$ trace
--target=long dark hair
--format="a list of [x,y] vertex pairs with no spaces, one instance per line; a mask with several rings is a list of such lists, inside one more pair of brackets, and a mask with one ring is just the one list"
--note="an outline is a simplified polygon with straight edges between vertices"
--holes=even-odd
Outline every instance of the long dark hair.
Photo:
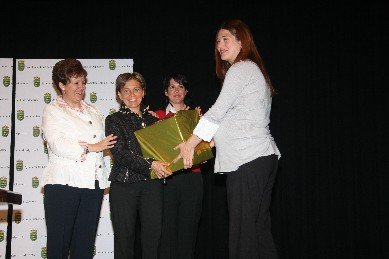
[[[241,42],[242,47],[240,52],[233,63],[248,59],[251,60],[257,64],[260,69],[271,92],[273,96],[276,92],[273,86],[264,64],[263,60],[260,55],[255,44],[252,34],[249,28],[243,21],[236,19],[232,19],[222,23],[217,32],[223,29],[227,30]],[[219,52],[217,48],[217,43],[215,42],[214,54],[216,66],[216,73],[217,77],[223,81],[228,70],[232,65],[228,62],[222,60]]]

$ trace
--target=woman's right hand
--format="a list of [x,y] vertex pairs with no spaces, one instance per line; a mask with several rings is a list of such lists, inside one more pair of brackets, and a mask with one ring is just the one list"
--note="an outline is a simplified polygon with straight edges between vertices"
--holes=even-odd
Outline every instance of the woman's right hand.
[[195,109],[197,112],[200,118],[202,115],[201,108],[202,107],[198,106],[196,107],[195,108]]
[[117,136],[115,136],[112,134],[103,139],[101,141],[94,144],[87,144],[88,150],[91,152],[98,152],[114,147],[114,145],[117,141],[116,140]]
[[159,118],[156,112],[151,110],[149,110],[149,106],[147,106],[146,109],[148,112],[150,114],[156,118],[158,118],[159,120]]
[[155,160],[157,161],[153,161],[151,165],[152,170],[154,171],[159,179],[162,179],[167,177],[171,175],[172,173],[167,168],[168,165],[169,167],[169,163],[164,162]]

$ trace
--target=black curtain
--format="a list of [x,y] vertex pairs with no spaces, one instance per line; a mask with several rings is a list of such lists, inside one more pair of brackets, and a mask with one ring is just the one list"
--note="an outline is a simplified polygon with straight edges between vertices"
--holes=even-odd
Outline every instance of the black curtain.
[[[154,108],[160,108],[164,103],[161,85],[163,76],[173,71],[186,73],[191,84],[191,98],[206,111],[217,97],[220,87],[215,77],[213,55],[215,33],[221,21],[231,18],[239,18],[246,22],[250,27],[278,94],[274,97],[270,128],[282,155],[271,208],[273,231],[281,258],[389,258],[388,222],[387,131],[384,127],[388,110],[385,98],[387,60],[388,18],[386,10],[382,5],[371,3],[361,5],[347,4],[311,3],[305,6],[266,4],[248,1],[226,1],[211,3],[207,1],[183,2],[173,5],[162,2],[142,1],[124,4],[85,4],[68,2],[56,3],[41,1],[13,4],[2,11],[1,22],[0,57],[29,58],[134,58],[134,70],[143,74],[147,82],[147,103]],[[223,176],[212,174],[213,166],[211,161],[204,165],[205,198],[196,252],[197,258],[227,258],[227,209],[225,201],[225,180]]]

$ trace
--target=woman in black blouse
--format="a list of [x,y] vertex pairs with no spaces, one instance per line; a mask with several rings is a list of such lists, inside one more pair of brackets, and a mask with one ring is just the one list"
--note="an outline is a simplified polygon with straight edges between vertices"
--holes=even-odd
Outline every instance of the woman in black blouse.
[[142,102],[145,92],[145,81],[141,74],[135,72],[120,74],[116,80],[116,91],[121,103],[120,111],[106,117],[106,135],[114,134],[117,138],[117,144],[110,150],[113,156],[113,165],[109,179],[111,183],[110,188],[110,197],[111,215],[114,232],[114,258],[133,258],[136,220],[138,213],[141,223],[142,258],[158,258],[158,249],[160,241],[162,220],[163,189],[162,180],[150,180],[150,168],[155,171],[159,179],[167,177],[170,173],[165,167],[169,164],[151,159],[146,159],[141,156],[141,150],[135,136],[134,131],[141,129],[156,122],[157,118],[149,114]]

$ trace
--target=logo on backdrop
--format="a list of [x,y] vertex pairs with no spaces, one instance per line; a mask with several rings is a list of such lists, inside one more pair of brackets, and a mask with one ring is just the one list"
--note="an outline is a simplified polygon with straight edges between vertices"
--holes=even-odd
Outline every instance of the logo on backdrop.
[[24,110],[18,110],[17,113],[17,118],[20,122],[21,121],[24,119]]
[[0,241],[1,243],[4,239],[4,231],[2,230],[0,230]]
[[30,238],[32,241],[36,241],[37,239],[37,230],[31,230],[30,234]]
[[35,76],[33,81],[34,87],[39,87],[40,85],[40,77],[36,76]]
[[16,211],[14,215],[14,221],[17,225],[18,224],[21,222],[22,216],[20,211]]
[[23,160],[17,160],[16,165],[16,170],[18,171],[22,171],[23,169]]
[[36,176],[32,178],[32,186],[33,188],[37,188],[39,185],[39,181],[38,176],[37,178]]
[[115,70],[116,66],[116,61],[114,60],[109,60],[109,69],[111,70]]
[[6,88],[7,87],[10,85],[10,77],[8,76],[4,76],[3,79],[3,84]]
[[24,60],[19,60],[18,63],[18,69],[19,71],[23,71],[25,69],[25,65]]
[[1,177],[0,178],[0,186],[1,188],[5,188],[7,185],[7,177],[3,177],[5,176]]
[[40,134],[40,130],[39,126],[34,126],[33,129],[33,135],[34,137],[38,137]]
[[2,128],[2,135],[3,137],[7,137],[9,134],[9,127],[6,125],[5,124]]
[[46,247],[42,247],[41,250],[41,258],[46,259],[47,257],[47,248]]
[[97,94],[95,92],[91,92],[93,93],[90,93],[90,100],[93,104],[94,103],[97,101]]
[[47,105],[48,104],[51,102],[51,94],[49,93],[45,93],[44,96],[44,101]]

